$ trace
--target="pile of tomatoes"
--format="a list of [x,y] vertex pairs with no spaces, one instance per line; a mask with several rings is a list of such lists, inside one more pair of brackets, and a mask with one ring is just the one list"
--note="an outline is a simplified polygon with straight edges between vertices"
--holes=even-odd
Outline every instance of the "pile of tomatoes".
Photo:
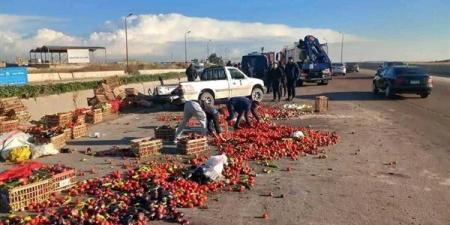
[[[199,166],[209,158],[205,156],[192,159],[188,164],[183,164],[176,160],[168,160],[163,163],[150,163],[133,168],[128,167],[125,173],[116,171],[107,176],[81,182],[68,191],[71,198],[53,196],[51,201],[33,205],[29,210],[35,211],[41,215],[24,222],[24,218],[18,217],[10,218],[0,221],[0,225],[9,224],[95,224],[103,225],[110,224],[145,224],[151,220],[163,220],[175,222],[182,224],[190,224],[182,213],[177,211],[177,207],[191,208],[196,207],[205,208],[209,194],[224,191],[230,191],[243,192],[255,185],[255,173],[250,166],[250,161],[273,160],[288,157],[294,160],[299,156],[307,154],[320,154],[323,147],[334,144],[338,141],[338,136],[334,133],[317,131],[312,129],[283,126],[262,122],[251,127],[243,125],[243,128],[223,134],[225,141],[218,139],[213,141],[220,153],[225,153],[229,158],[229,164],[225,167],[223,172],[224,180],[210,182],[206,184],[199,184],[188,178],[189,171]],[[302,131],[305,136],[301,139],[290,139],[291,134],[296,131]]]

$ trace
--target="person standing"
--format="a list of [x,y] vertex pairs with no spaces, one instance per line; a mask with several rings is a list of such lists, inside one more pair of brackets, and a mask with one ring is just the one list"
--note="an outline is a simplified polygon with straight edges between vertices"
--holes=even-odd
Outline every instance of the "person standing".
[[251,112],[254,117],[257,121],[258,123],[260,122],[260,118],[256,110],[259,104],[259,102],[255,101],[253,101],[245,97],[234,97],[229,99],[227,106],[229,112],[229,116],[227,120],[229,124],[234,118],[236,112],[238,115],[236,122],[234,126],[234,129],[239,129],[240,119],[241,121],[242,116],[244,116],[246,121],[249,126],[251,126],[250,120],[248,116],[250,115],[247,115]]
[[278,101],[282,100],[281,99],[281,87],[280,89],[281,82],[283,75],[283,71],[281,67],[280,68],[276,62],[274,62],[273,65],[269,71],[268,75],[270,80],[271,80],[272,85],[273,97],[273,101],[276,101],[278,97]]
[[197,77],[197,72],[192,62],[189,67],[186,70],[186,72],[187,78],[189,82],[194,81]]
[[299,67],[298,66],[294,61],[292,57],[289,57],[289,61],[287,65],[286,66],[286,71],[288,98],[287,97],[286,101],[292,101],[296,95],[296,84],[299,77],[300,71]]
[[280,89],[282,91],[283,95],[283,97],[286,97],[287,93],[287,79],[285,69],[286,67],[284,63],[283,63],[280,65],[279,66],[282,71],[282,75]]
[[192,117],[196,117],[199,121],[201,125],[201,133],[202,135],[206,135],[207,131],[207,118],[205,113],[200,104],[196,101],[186,101],[184,107],[183,119],[176,130],[175,134],[175,138],[174,142],[176,143],[179,137],[180,137],[188,122]]

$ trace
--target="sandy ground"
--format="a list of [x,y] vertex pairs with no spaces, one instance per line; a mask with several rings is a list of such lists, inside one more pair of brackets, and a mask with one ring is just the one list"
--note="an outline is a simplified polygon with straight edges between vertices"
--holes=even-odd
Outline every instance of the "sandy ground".
[[[389,100],[371,94],[371,71],[364,71],[333,79],[328,86],[307,85],[298,89],[298,96],[295,101],[301,103],[312,103],[315,95],[326,95],[330,97],[330,111],[325,114],[308,115],[298,119],[279,122],[297,126],[310,126],[317,129],[335,131],[339,134],[340,140],[337,145],[326,148],[328,159],[319,159],[309,156],[293,161],[286,159],[276,163],[283,169],[290,165],[294,170],[290,172],[280,170],[269,174],[259,174],[256,179],[256,188],[245,193],[224,193],[211,196],[207,209],[183,209],[192,224],[311,224],[347,225],[352,224],[413,224],[446,225],[450,223],[450,103],[447,98],[450,94],[450,84],[445,80],[435,80],[435,88],[433,94],[427,99],[421,99],[412,95],[406,95]],[[94,126],[89,133],[101,132],[101,139],[85,138],[72,141],[70,147],[83,150],[89,147],[96,151],[108,149],[113,145],[125,146],[130,139],[153,135],[153,128],[162,123],[155,120],[164,111],[127,114],[116,120]],[[96,167],[97,174],[88,174],[84,177],[99,176],[120,167],[123,158],[113,158],[113,165],[104,164],[108,158],[87,156],[80,153],[71,153],[38,159],[47,163],[61,162],[85,172]],[[284,198],[277,198],[260,196],[272,192],[276,195],[284,194]],[[269,219],[265,220],[259,217],[266,211],[269,215]],[[166,153],[174,153],[173,146],[167,146]],[[0,163],[0,170],[11,166],[6,163]],[[153,222],[150,224],[166,224],[162,222]]]

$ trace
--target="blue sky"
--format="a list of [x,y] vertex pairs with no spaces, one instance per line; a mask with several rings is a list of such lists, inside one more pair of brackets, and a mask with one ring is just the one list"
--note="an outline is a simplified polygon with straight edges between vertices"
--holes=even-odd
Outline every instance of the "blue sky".
[[[316,0],[312,1],[294,0],[265,1],[261,0],[253,0],[237,1],[233,0],[213,1],[159,0],[145,1],[131,0],[127,1],[111,0],[52,0],[9,0],[2,3],[0,10],[0,14],[23,16],[38,16],[46,19],[24,24],[10,29],[24,36],[32,35],[37,29],[46,28],[72,36],[88,38],[94,32],[111,31],[112,27],[104,24],[110,20],[116,29],[120,29],[122,17],[130,12],[139,15],[151,15],[176,13],[188,17],[207,17],[222,21],[237,21],[245,23],[282,24],[295,28],[329,29],[335,31],[339,31],[371,41],[375,45],[387,45],[394,46],[402,42],[411,43],[420,42],[417,47],[438,50],[441,45],[443,53],[434,55],[438,58],[445,57],[445,53],[449,53],[450,37],[450,0],[380,0],[376,1],[362,0],[342,0],[334,1]],[[429,46],[422,42],[428,42]]]

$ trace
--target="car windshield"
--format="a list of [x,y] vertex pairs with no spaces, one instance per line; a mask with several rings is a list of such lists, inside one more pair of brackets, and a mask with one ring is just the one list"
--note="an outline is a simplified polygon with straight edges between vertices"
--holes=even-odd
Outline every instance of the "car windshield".
[[333,63],[332,66],[343,66],[343,64],[339,63]]
[[396,68],[394,69],[395,73],[396,74],[400,76],[405,75],[425,75],[425,71],[419,68],[410,68],[406,67],[408,68]]

